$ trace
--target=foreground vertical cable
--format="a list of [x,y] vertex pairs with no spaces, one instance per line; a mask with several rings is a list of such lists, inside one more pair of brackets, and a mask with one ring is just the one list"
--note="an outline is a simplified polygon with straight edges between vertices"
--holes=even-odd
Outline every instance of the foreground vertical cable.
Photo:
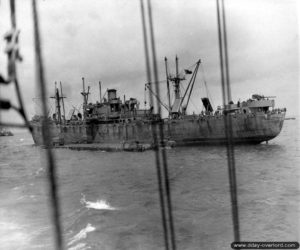
[[[157,174],[158,183],[159,195],[160,203],[162,218],[162,223],[164,234],[164,239],[165,245],[167,250],[169,250],[169,241],[167,224],[166,219],[166,212],[164,203],[164,197],[161,177],[162,173],[160,166],[160,162],[158,148],[157,135],[155,127],[154,127],[152,123],[152,134],[154,142],[155,148],[154,146],[156,164]],[[148,43],[147,32],[146,27],[145,16],[145,12],[143,0],[140,0],[142,19],[143,35],[144,41],[145,59],[147,76],[147,80],[150,84],[149,86],[151,92],[152,90],[152,85],[151,83],[152,81],[150,65],[150,61]],[[153,97],[149,92],[149,99],[150,107],[153,107]]]
[[[167,159],[165,150],[159,151],[159,142],[164,146],[164,138],[163,125],[161,121],[159,123],[159,135],[158,137],[155,124],[152,125],[152,136],[153,136],[156,164],[158,183],[160,202],[164,235],[165,246],[167,250],[169,249],[176,250],[176,245],[175,236],[172,211],[171,197],[168,173]],[[150,83],[149,86],[150,90],[149,95],[150,106],[153,107],[152,85],[151,84],[152,80],[151,73],[149,50],[146,25],[145,18],[145,12],[143,0],[140,0],[141,6],[143,33],[145,54],[147,77],[148,82]],[[150,1],[148,0],[148,11],[150,32],[150,36],[152,55],[152,59],[154,75],[155,90],[157,95],[160,95],[158,84],[158,74],[156,60],[156,55],[154,34],[152,18],[152,10]],[[156,105],[158,109],[158,113],[161,118],[161,107],[158,98]],[[161,164],[161,159],[162,161],[162,167]]]
[[[171,244],[172,248],[170,248],[174,250],[177,248],[176,247],[174,224],[171,197],[168,169],[166,153],[165,149],[161,150],[162,156],[163,167],[164,175],[164,180],[166,196],[167,201],[168,215],[170,231]],[[149,0],[148,1],[149,22],[150,30],[150,34],[152,47],[152,51],[153,65],[154,75],[155,89],[158,96],[160,96],[160,90],[158,84],[159,80],[158,79],[158,75],[156,53],[155,44],[154,33],[152,15],[151,1]],[[160,139],[163,147],[165,146],[164,143],[165,143],[164,138],[164,131],[163,124],[161,121],[159,124]],[[158,112],[161,118],[161,106],[158,98],[156,104],[158,108]]]
[[239,218],[238,210],[237,187],[236,179],[235,162],[233,140],[232,121],[231,116],[226,110],[226,106],[231,99],[230,79],[229,72],[228,54],[227,47],[226,23],[225,18],[224,0],[221,0],[222,6],[221,5],[222,11],[221,13],[219,0],[216,0],[217,6],[218,37],[219,39],[220,61],[221,75],[222,91],[224,111],[224,116],[225,130],[227,141],[226,145],[227,147],[227,154],[228,168],[230,187],[231,201],[232,211],[232,215],[234,234],[234,241],[240,241]]
[[32,0],[33,16],[34,20],[34,34],[35,48],[37,73],[37,77],[38,85],[42,102],[43,118],[44,116],[42,127],[43,140],[46,147],[46,152],[48,163],[48,175],[50,186],[50,194],[53,211],[53,220],[55,228],[56,250],[62,250],[63,248],[62,230],[60,222],[60,212],[59,205],[58,192],[56,180],[56,173],[55,162],[51,147],[50,131],[47,122],[47,105],[46,98],[47,100],[46,92],[46,88],[44,76],[44,71],[41,51],[39,29],[39,25],[36,5],[36,1]]

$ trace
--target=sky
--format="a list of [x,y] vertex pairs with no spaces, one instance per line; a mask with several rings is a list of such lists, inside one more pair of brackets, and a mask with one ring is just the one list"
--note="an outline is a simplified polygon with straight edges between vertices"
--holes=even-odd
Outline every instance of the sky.
[[[140,0],[38,0],[38,9],[41,30],[42,50],[49,97],[53,94],[55,81],[62,81],[66,102],[67,111],[72,105],[79,107],[81,103],[82,77],[91,88],[90,101],[99,101],[98,81],[102,81],[102,89],[117,88],[119,97],[136,97],[144,108],[144,85],[147,81],[140,7]],[[280,108],[287,107],[288,116],[299,115],[299,21],[300,5],[297,0],[225,0],[230,77],[233,102],[244,100],[256,93],[275,97],[276,106]],[[174,72],[175,56],[178,55],[181,70],[194,64],[200,58],[202,62],[201,69],[198,74],[188,111],[197,113],[203,109],[200,98],[207,95],[203,83],[205,78],[214,108],[222,103],[220,77],[216,6],[215,0],[152,0],[154,28],[159,74],[159,80],[165,80],[164,56],[168,58],[170,71]],[[36,85],[31,0],[16,0],[17,16],[17,25],[20,30],[20,52],[24,60],[18,64],[18,76],[24,98],[26,111],[30,118],[35,114],[38,101]],[[9,0],[0,0],[0,33],[1,37],[10,29]],[[16,102],[14,85],[0,87],[0,96]],[[0,39],[0,74],[6,75],[5,41]],[[1,121],[21,121],[14,111],[1,112]],[[166,94],[166,83],[160,83],[163,102],[167,103]]]

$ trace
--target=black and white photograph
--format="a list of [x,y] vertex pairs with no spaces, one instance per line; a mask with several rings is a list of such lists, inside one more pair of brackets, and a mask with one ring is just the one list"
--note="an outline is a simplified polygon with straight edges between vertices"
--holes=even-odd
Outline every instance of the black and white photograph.
[[0,250],[187,250],[300,249],[300,123],[300,90],[299,86],[300,68],[300,2],[295,0],[43,0],[0,0]]

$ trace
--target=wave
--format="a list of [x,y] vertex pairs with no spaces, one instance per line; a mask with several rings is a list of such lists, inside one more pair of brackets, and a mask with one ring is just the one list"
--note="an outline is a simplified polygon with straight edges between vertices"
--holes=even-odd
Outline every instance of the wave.
[[34,195],[23,195],[21,196],[16,199],[17,201],[26,199],[27,202],[29,199],[36,200],[36,196]]
[[87,201],[84,194],[82,194],[82,198],[80,200],[81,204],[85,205],[86,208],[90,208],[100,210],[117,210],[117,208],[110,206],[110,204],[104,200],[98,200],[95,202]]
[[34,172],[34,174],[36,177],[40,176],[44,176],[46,174],[46,170],[44,168],[40,168]]
[[23,246],[28,246],[31,239],[30,234],[27,233],[29,232],[25,230],[24,227],[18,224],[11,222],[0,222],[0,241],[1,249],[16,249],[20,246],[20,242],[22,242]]
[[[79,241],[86,238],[88,233],[96,230],[95,226],[94,228],[89,222],[86,227],[83,229],[77,234],[73,237],[72,237],[70,241],[67,245],[70,246]],[[73,250],[78,249],[82,249],[83,246],[84,248],[86,244],[85,243],[81,243],[74,246],[71,248],[69,248],[69,250],[71,249]]]
[[86,244],[84,243],[80,243],[78,244],[73,247],[68,248],[68,250],[83,250],[90,249],[90,247],[86,247]]

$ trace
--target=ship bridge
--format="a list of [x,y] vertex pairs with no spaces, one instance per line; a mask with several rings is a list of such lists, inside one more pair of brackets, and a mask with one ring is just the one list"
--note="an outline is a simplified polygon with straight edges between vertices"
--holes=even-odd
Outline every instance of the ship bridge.
[[253,94],[251,98],[246,101],[240,102],[239,100],[236,104],[231,101],[229,104],[225,105],[225,110],[230,113],[233,113],[239,110],[241,110],[245,113],[251,112],[250,113],[264,112],[268,112],[270,108],[274,109],[275,105],[275,101],[272,99],[268,99],[271,98],[276,98],[274,97],[266,97],[262,95]]
[[271,100],[268,98],[276,98],[274,97],[266,97],[262,95],[253,94],[252,97],[253,98],[246,101],[248,102],[243,102],[242,105],[242,107],[247,107],[253,112],[258,112],[262,111],[267,112],[271,106],[272,110],[273,109],[275,105],[275,101],[271,99]]

